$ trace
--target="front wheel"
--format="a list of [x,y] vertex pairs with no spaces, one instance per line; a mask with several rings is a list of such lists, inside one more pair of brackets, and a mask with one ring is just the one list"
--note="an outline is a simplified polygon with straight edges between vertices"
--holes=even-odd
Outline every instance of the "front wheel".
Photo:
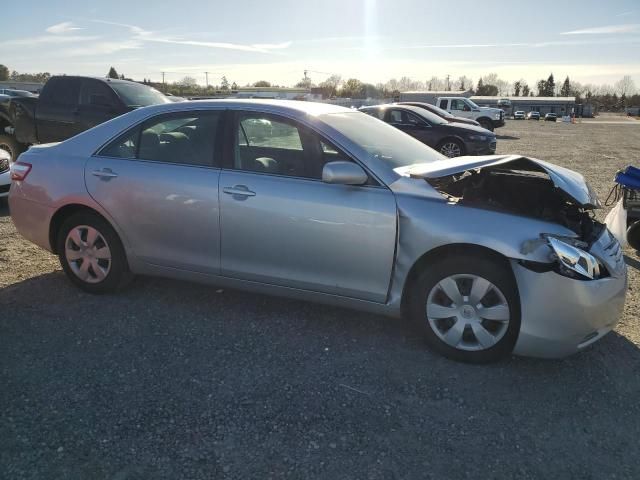
[[513,274],[507,266],[496,260],[473,255],[459,255],[454,258],[440,260],[426,268],[415,283],[410,302],[410,313],[412,320],[424,334],[426,341],[433,350],[453,360],[471,363],[486,363],[500,360],[512,352],[520,329],[520,309],[519,298]]
[[95,214],[82,212],[71,216],[63,224],[59,232],[57,240],[57,250],[62,268],[73,283],[80,288],[90,293],[105,293],[112,292],[125,285],[131,278],[123,246],[116,232],[104,219]]
[[464,148],[461,142],[457,140],[453,139],[447,139],[440,143],[437,148],[439,152],[448,157],[451,158],[460,156],[464,154]]

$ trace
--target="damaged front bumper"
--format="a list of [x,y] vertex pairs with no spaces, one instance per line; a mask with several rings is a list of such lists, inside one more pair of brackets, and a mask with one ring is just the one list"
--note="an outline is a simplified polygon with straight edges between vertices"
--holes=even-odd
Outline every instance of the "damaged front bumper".
[[606,230],[589,251],[604,263],[610,276],[593,280],[581,280],[569,278],[552,271],[540,273],[529,269],[516,261],[512,261],[512,266],[519,289],[521,301],[521,330],[513,352],[518,355],[546,358],[559,358],[575,353],[594,343],[613,329],[620,319],[624,306],[627,287],[627,271],[619,245]]

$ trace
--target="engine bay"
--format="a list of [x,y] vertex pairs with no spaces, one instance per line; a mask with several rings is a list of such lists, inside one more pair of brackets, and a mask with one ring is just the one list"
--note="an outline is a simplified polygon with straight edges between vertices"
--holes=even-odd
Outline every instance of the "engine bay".
[[562,225],[579,235],[580,239],[590,244],[598,238],[602,231],[603,225],[595,219],[592,211],[577,205],[561,190],[557,188],[546,173],[542,172],[511,169],[495,167],[472,170],[444,177],[426,179],[432,186],[451,201],[466,206],[505,212],[538,219]]

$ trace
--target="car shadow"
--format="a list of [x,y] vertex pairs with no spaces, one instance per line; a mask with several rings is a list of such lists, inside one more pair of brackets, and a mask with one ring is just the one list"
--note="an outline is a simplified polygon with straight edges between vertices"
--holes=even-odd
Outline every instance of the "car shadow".
[[510,135],[496,135],[496,139],[501,140],[518,140],[521,138],[519,137],[518,137]]
[[640,261],[629,256],[628,255],[624,255],[624,259],[626,264],[630,267],[640,271]]

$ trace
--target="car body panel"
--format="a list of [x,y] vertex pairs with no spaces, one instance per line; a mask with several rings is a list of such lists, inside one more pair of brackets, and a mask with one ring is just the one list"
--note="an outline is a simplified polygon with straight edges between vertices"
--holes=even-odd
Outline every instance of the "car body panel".
[[[385,187],[334,185],[314,180],[228,170],[223,170],[221,177],[221,275],[256,281],[379,302],[386,300],[394,257],[396,238],[396,208],[394,195]],[[250,197],[223,193],[226,188],[247,188],[255,195]]]

